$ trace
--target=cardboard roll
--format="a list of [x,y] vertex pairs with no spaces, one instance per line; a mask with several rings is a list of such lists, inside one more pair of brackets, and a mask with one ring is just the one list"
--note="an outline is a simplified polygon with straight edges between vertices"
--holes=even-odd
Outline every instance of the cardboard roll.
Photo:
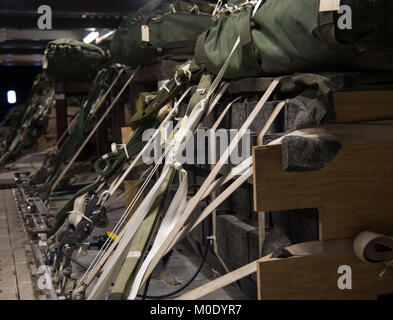
[[356,236],[353,243],[353,248],[355,253],[358,258],[366,262],[373,263],[386,262],[393,261],[393,237],[368,231],[363,231]]

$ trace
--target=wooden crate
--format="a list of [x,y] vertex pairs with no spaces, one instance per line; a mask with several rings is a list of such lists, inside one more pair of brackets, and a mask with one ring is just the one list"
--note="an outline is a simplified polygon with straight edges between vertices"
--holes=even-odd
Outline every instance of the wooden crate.
[[[339,252],[334,254],[322,253],[317,255],[286,258],[280,259],[276,258],[265,261],[258,262],[257,267],[258,289],[258,298],[262,300],[315,300],[358,299],[376,299],[377,295],[393,293],[393,269],[387,270],[385,275],[381,279],[380,274],[386,269],[386,264],[382,263],[370,264],[372,263],[365,263],[359,259],[353,254],[351,247],[346,240],[343,244],[344,252]],[[344,274],[338,272],[339,266],[349,266],[351,269],[351,289],[340,289],[338,285],[339,278]]]
[[336,123],[352,123],[364,121],[368,121],[393,119],[393,91],[350,91],[348,92],[336,92],[333,96],[336,114]]
[[[305,172],[285,172],[282,167],[282,156],[281,145],[260,146],[253,149],[254,173],[254,209],[258,212],[288,210],[289,215],[292,209],[319,208],[319,239],[326,242],[330,240],[343,241],[342,249],[331,252],[323,252],[306,256],[281,259],[262,260],[257,263],[258,291],[259,299],[375,299],[379,294],[393,293],[393,270],[388,270],[384,278],[380,279],[380,274],[386,267],[385,263],[373,264],[363,262],[354,255],[351,245],[352,239],[360,232],[366,230],[388,234],[393,233],[393,121],[393,91],[366,91],[362,92],[340,92],[334,94],[336,117],[335,124],[323,126],[324,134],[335,136],[342,146],[335,158],[320,170]],[[340,275],[337,268],[342,265],[350,266],[352,271],[352,290],[340,290],[337,284]],[[356,123],[374,121],[373,124]]]
[[372,126],[376,131],[380,130],[382,140],[362,140],[360,135],[356,139],[340,141],[343,146],[334,159],[323,168],[317,171],[299,172],[287,172],[282,169],[282,156],[281,145],[255,147],[253,150],[254,164],[253,180],[254,184],[254,210],[259,211],[273,211],[312,208],[318,208],[319,212],[320,232],[320,240],[328,240],[354,237],[361,231],[369,229],[376,232],[389,233],[393,231],[393,196],[393,127],[386,130],[385,126]]

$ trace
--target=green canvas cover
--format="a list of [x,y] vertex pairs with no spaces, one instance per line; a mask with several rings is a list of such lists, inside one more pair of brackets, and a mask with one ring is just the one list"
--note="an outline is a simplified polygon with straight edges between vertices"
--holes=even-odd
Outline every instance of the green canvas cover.
[[351,30],[343,30],[338,28],[339,13],[332,11],[319,12],[320,0],[266,0],[259,8],[254,17],[250,19],[255,4],[245,4],[239,9],[220,14],[214,26],[200,36],[196,46],[195,59],[197,63],[208,71],[217,74],[229,55],[238,37],[240,36],[240,44],[229,64],[224,78],[230,79],[271,74],[284,74],[296,72],[327,71],[336,69],[351,70],[373,69],[378,70],[393,70],[393,24],[390,15],[393,8],[392,1],[382,0],[343,0],[340,4],[347,4],[352,8],[353,24]]
[[[152,0],[133,14],[128,15],[116,32],[110,46],[111,56],[114,62],[125,64],[132,67],[153,63],[163,56],[193,56],[196,39],[200,34],[212,25],[211,15],[215,5],[207,2],[198,0],[186,1],[177,0],[173,1],[163,0]],[[142,41],[147,39],[142,37],[142,26],[147,26],[148,30],[143,32],[148,35],[148,41]]]
[[54,41],[49,42],[44,57],[43,69],[54,79],[63,80],[74,79],[90,79],[94,78],[96,74],[104,65],[106,61],[106,57],[104,51],[100,48],[94,45],[71,39],[59,39]]

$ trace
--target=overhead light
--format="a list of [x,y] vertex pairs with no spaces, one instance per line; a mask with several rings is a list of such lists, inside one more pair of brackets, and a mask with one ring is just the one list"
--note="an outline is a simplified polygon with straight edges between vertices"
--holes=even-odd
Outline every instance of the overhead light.
[[88,44],[92,42],[98,37],[99,37],[99,33],[100,32],[94,31],[90,33],[83,39],[83,42],[88,43]]
[[7,93],[7,100],[9,104],[15,104],[17,100],[16,97],[16,92],[13,90],[9,90]]
[[96,44],[100,44],[101,42],[109,37],[114,34],[115,31],[114,30],[107,33],[102,36],[97,38],[96,40]]

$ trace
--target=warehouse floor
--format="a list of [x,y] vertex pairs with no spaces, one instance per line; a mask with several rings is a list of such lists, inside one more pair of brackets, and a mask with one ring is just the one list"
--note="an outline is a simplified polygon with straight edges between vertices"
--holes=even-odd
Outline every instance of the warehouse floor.
[[[9,187],[14,178],[14,171],[32,171],[37,168],[45,156],[45,151],[20,158],[9,166],[6,172],[0,173],[0,181],[4,188],[0,190],[0,300],[14,300],[49,299],[49,295],[45,295],[37,288],[42,277],[40,271],[40,264],[34,250],[30,245],[15,199],[14,189]],[[175,247],[164,267],[161,263],[153,274],[149,286],[148,295],[155,296],[165,295],[179,288],[193,276],[201,261],[201,258],[186,241]],[[216,300],[222,299],[233,300],[243,300],[247,298],[234,283],[224,289],[218,290],[202,298]],[[105,230],[96,228],[89,239],[102,235],[113,227],[125,209],[123,200],[111,205],[109,214],[110,226]],[[198,276],[181,294],[198,287],[220,275],[217,271],[205,264]],[[89,250],[86,254],[76,258],[84,265],[89,265],[94,258],[97,251]],[[71,195],[57,196],[51,203],[51,208],[60,208]],[[84,273],[84,268],[74,265],[74,274],[80,276]],[[89,180],[89,175],[84,175],[83,180]],[[87,294],[93,288],[92,284],[87,290]]]

